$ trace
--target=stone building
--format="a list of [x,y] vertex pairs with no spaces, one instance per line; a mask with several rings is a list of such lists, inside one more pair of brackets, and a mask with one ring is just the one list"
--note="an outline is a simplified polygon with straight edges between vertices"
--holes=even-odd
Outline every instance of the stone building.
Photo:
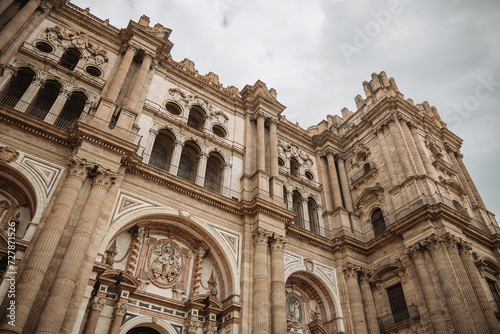
[[500,231],[493,214],[487,210],[461,158],[461,139],[448,130],[434,106],[405,99],[393,80],[383,72],[362,83],[366,97],[355,96],[357,111],[342,110],[342,117],[329,115],[320,123],[305,130],[285,119],[276,91],[260,81],[240,89],[220,84],[216,73],[199,74],[191,60],[175,61],[171,56],[170,29],[158,24],[152,27],[145,15],[122,30],[74,5],[61,0],[5,0],[0,3],[0,213],[1,333],[200,333],[500,333],[499,263]]

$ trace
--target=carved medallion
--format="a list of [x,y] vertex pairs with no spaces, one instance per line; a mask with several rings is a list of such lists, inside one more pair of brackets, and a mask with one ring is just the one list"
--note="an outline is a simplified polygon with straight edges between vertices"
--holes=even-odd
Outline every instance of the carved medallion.
[[175,286],[181,274],[184,263],[179,246],[169,240],[164,239],[156,242],[150,253],[148,261],[149,273],[150,278],[154,284],[160,287],[167,288]]

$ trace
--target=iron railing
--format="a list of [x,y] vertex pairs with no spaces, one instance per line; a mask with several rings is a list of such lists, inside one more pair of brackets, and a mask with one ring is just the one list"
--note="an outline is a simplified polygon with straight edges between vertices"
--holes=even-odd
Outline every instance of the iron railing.
[[367,165],[363,166],[363,168],[354,174],[350,179],[350,183],[353,184],[360,179],[376,168],[376,166],[374,162],[372,162]]
[[416,305],[413,304],[404,309],[397,313],[392,313],[378,318],[379,329],[382,331],[395,324],[400,323],[406,320],[412,320],[416,321],[420,319],[420,315],[418,309]]
[[40,107],[36,105],[25,102],[14,96],[7,95],[4,93],[0,92],[0,104],[10,107],[27,115],[39,119],[46,123],[51,124],[61,129],[66,130],[75,126],[78,121],[89,125],[102,131],[139,146],[142,136],[122,128],[116,126],[112,127],[111,123],[89,114],[82,112],[79,117],[67,116],[63,114],[59,115],[50,112],[50,109]]
[[436,162],[442,165],[450,170],[455,171],[455,169],[452,164],[449,163],[443,159],[438,156],[434,155],[433,158],[434,159],[433,163]]
[[308,179],[306,175],[304,174],[292,175],[288,167],[282,166],[278,166],[279,170],[288,176],[291,177],[299,182],[304,182],[309,184],[313,186],[318,188],[321,187],[321,183],[318,182],[314,180]]

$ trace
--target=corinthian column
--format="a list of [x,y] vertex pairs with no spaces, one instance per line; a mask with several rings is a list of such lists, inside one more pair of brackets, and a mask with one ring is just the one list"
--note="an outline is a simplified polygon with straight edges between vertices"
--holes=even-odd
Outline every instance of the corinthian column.
[[391,187],[398,185],[398,179],[396,173],[396,169],[394,164],[392,160],[388,149],[387,144],[384,133],[384,125],[377,130],[376,131],[378,142],[381,148],[383,157],[387,171],[389,175]]
[[500,333],[500,326],[495,316],[487,297],[481,284],[481,279],[479,275],[478,276],[478,271],[473,261],[472,254],[470,245],[463,243],[461,248],[459,254],[464,266],[466,273],[469,278],[471,284],[475,294],[478,300],[480,307],[489,329],[489,333]]
[[352,200],[348,182],[343,157],[338,157],[337,162],[338,160],[338,164],[339,174],[342,192],[344,201],[345,201],[345,208],[350,212],[354,211],[353,210]]
[[353,324],[354,328],[353,328],[352,332],[358,334],[368,334],[367,325],[364,312],[363,303],[360,287],[358,283],[358,272],[360,268],[355,266],[348,262],[343,268],[347,287],[350,305],[352,316]]
[[271,177],[275,177],[279,176],[278,157],[278,150],[277,127],[277,122],[279,122],[275,119],[273,117],[270,121],[269,125],[270,129],[270,165]]
[[477,206],[477,204],[478,204],[467,179],[466,178],[457,160],[455,155],[455,151],[449,147],[448,146],[447,152],[454,167],[462,184],[473,207]]
[[449,233],[445,238],[446,245],[449,256],[457,277],[459,285],[463,294],[466,304],[469,308],[473,326],[482,333],[488,333],[489,331],[486,322],[471,284],[459,255],[458,248],[459,239],[452,236]]
[[137,48],[136,46],[129,44],[127,48],[126,52],[114,77],[112,81],[108,91],[105,97],[113,102],[115,102],[118,96],[126,76],[128,72]]
[[138,101],[140,96],[143,91],[143,87],[147,76],[149,72],[153,58],[153,54],[145,53],[141,66],[137,74],[133,84],[130,90],[125,107],[130,109],[135,110]]
[[287,312],[285,288],[284,261],[284,250],[286,242],[285,238],[275,234],[271,240],[271,299],[272,307],[271,305],[272,313],[272,333],[277,334],[287,334]]
[[271,234],[267,231],[258,227],[254,233],[254,273],[253,296],[253,333],[258,334],[267,334],[270,332],[269,305],[269,284],[268,261],[268,253],[269,249],[268,245]]
[[408,255],[412,258],[420,284],[425,302],[431,321],[434,333],[439,334],[444,334],[448,333],[448,330],[444,316],[444,313],[440,305],[428,268],[428,264],[425,259],[424,253],[424,249],[420,244],[416,244],[407,251]]
[[123,320],[124,315],[126,314],[127,308],[127,304],[126,304],[122,302],[117,302],[114,307],[113,319],[108,333],[111,334],[118,334]]
[[424,167],[423,162],[418,151],[415,143],[411,134],[408,123],[404,118],[400,122],[403,134],[410,150],[411,158],[414,161],[416,170],[419,175],[425,175],[426,171]]
[[467,334],[471,332],[466,323],[467,315],[464,309],[462,299],[460,298],[458,283],[453,273],[453,269],[447,257],[446,250],[443,245],[441,238],[434,235],[426,239],[426,243],[435,266],[440,285],[451,317],[453,326],[457,334]]
[[131,251],[128,262],[126,268],[126,272],[130,273],[132,276],[134,273],[136,268],[137,260],[139,256],[139,252],[141,247],[142,241],[142,239],[145,233],[145,229],[143,228],[137,228],[133,233],[134,238],[132,242],[132,246]]
[[370,274],[367,270],[363,270],[360,274],[359,280],[360,284],[362,298],[364,306],[368,332],[370,334],[379,334],[380,332],[377,317],[376,309],[372,291],[370,283]]
[[7,24],[0,33],[0,50],[3,54],[4,48],[7,44],[15,35],[20,30],[23,25],[29,18],[33,14],[40,4],[40,0],[29,0],[22,8]]
[[392,140],[396,149],[396,154],[398,157],[401,166],[402,166],[405,179],[413,175],[412,170],[411,161],[409,158],[407,150],[403,143],[404,140],[401,133],[397,118],[395,115],[393,118],[389,120],[388,126],[391,134]]
[[409,127],[415,144],[421,160],[422,160],[425,171],[433,180],[438,180],[439,175],[438,174],[436,170],[432,165],[425,151],[421,140],[419,134],[418,136],[417,128],[416,124],[411,124]]
[[43,227],[40,231],[39,237],[36,240],[30,247],[30,256],[24,270],[20,273],[20,277],[16,287],[16,327],[8,325],[6,317],[0,330],[8,328],[13,330],[18,329],[22,330],[26,323],[33,305],[58,244],[83,183],[87,176],[88,163],[84,160],[73,155],[68,162],[68,174]]
[[116,178],[116,174],[108,170],[103,170],[100,166],[95,174],[89,196],[73,234],[65,254],[38,325],[36,333],[58,333],[77,283],[78,279],[91,239],[94,234],[96,225],[109,188],[114,182]]
[[486,210],[486,208],[478,191],[469,173],[462,160],[463,156],[462,154],[458,153],[457,156],[457,160],[460,167],[466,179],[467,180],[479,206],[484,209]]
[[91,311],[86,327],[84,334],[94,334],[100,314],[105,305],[106,300],[105,299],[105,298],[95,296],[92,300],[91,303]]

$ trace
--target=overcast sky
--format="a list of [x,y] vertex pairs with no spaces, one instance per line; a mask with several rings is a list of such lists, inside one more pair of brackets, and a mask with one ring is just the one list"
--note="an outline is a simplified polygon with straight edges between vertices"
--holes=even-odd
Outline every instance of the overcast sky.
[[176,62],[188,57],[194,62],[200,74],[215,72],[224,86],[233,85],[241,89],[247,84],[253,84],[259,79],[278,91],[278,100],[287,107],[284,113],[288,119],[306,128],[325,119],[327,114],[339,114],[343,106],[356,111],[354,98],[358,93],[364,97],[362,82],[370,79],[371,73],[385,70],[389,77],[394,77],[405,98],[412,98],[417,104],[426,101],[435,106],[449,128],[464,140],[462,150],[466,165],[488,209],[500,215],[499,169],[500,157],[500,114],[498,110],[500,103],[500,1],[492,0],[460,1],[401,0],[381,1],[359,0],[274,0],[71,0],[81,8],[90,7],[91,13],[119,28],[125,28],[130,20],[137,21],[143,13],[151,18],[150,26],[159,23],[173,30],[170,39],[174,44],[171,54]]

